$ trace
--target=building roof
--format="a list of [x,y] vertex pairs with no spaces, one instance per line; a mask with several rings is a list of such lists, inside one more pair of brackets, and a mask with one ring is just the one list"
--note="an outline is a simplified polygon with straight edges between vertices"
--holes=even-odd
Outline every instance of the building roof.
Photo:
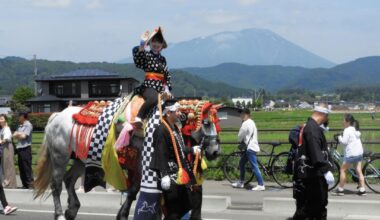
[[0,107],[0,114],[8,114],[12,112],[11,108],[9,107]]
[[42,76],[38,76],[35,81],[57,81],[78,80],[83,80],[102,79],[119,79],[132,80],[137,81],[136,79],[129,77],[121,76],[120,74],[116,73],[112,73],[97,69],[77,69],[79,70],[74,70],[60,75]]

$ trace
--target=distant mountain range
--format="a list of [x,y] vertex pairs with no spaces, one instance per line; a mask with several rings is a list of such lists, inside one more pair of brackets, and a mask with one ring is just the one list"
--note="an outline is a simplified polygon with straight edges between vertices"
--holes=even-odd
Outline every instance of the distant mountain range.
[[[314,68],[275,66],[257,66],[234,63],[225,63],[212,67],[198,68],[171,69],[174,91],[173,92],[175,96],[196,96],[225,97],[248,96],[252,94],[252,90],[258,88],[263,88],[271,92],[283,90],[300,88],[302,89],[321,92],[334,90],[336,88],[360,86],[380,85],[380,56],[362,58],[330,68]],[[35,62],[15,57],[0,59],[0,94],[10,95],[18,86],[28,86],[33,88],[34,84],[34,79],[33,72]],[[133,77],[141,81],[144,76],[143,72],[135,67],[133,64],[120,64],[100,62],[86,63],[78,63],[58,61],[37,60],[38,71],[39,75],[47,75],[60,74],[78,69],[99,69],[110,72],[114,72]]]
[[[243,95],[250,94],[247,89],[238,88],[221,82],[212,82],[193,75],[182,70],[172,70],[173,92],[174,96],[195,96],[226,97],[242,96]],[[0,59],[0,95],[11,95],[17,87],[26,86],[33,88],[34,84],[34,62],[32,61],[17,57],[7,57],[3,59]],[[82,69],[98,69],[110,72],[113,72],[135,78],[142,81],[145,73],[138,69],[132,64],[118,64],[101,62],[85,63],[78,63],[58,61],[37,60],[38,71],[38,75],[42,76],[51,75],[59,75],[73,70]]]
[[302,88],[308,90],[321,91],[325,91],[340,87],[356,85],[371,85],[380,84],[380,56],[362,58],[330,68],[313,68],[311,69],[300,67],[268,66],[253,66],[235,63],[225,63],[213,67],[201,68],[184,68],[183,70],[210,81],[219,82],[223,82],[237,87],[249,89],[260,88],[264,88],[270,91],[275,91],[292,88]]
[[[200,37],[187,41],[171,44],[163,53],[166,57],[170,68],[197,67],[208,67],[230,62],[234,62],[249,65],[272,65],[295,66],[311,68],[320,67],[333,67],[335,64],[317,55],[312,53],[272,32],[264,29],[247,29],[235,32],[225,32],[219,33],[205,37]],[[131,57],[119,62],[125,63],[129,63],[133,62]]]

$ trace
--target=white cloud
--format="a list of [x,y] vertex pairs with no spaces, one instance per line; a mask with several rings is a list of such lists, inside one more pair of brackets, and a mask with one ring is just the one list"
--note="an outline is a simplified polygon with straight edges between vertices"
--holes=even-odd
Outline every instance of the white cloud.
[[56,8],[66,8],[72,5],[72,0],[31,0],[32,4],[38,7]]
[[90,0],[85,6],[85,8],[90,10],[95,9],[97,9],[101,7],[102,5],[102,0]]
[[259,2],[261,0],[238,0],[238,3],[242,5],[253,5]]
[[233,13],[226,12],[222,10],[219,10],[215,11],[207,11],[203,14],[205,14],[204,19],[207,23],[214,24],[225,24],[230,23],[241,20],[242,18],[241,16],[233,14]]

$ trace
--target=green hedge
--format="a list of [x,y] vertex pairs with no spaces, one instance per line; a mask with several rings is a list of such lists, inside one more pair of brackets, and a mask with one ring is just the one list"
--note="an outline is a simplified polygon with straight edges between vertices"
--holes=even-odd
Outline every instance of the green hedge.
[[[29,119],[29,120],[33,126],[33,130],[36,131],[44,131],[44,129],[48,121],[48,120],[52,113],[31,113],[28,115]],[[18,121],[18,117],[14,115],[14,116],[9,119],[10,123],[9,122],[12,131],[15,131],[17,128],[19,123]]]

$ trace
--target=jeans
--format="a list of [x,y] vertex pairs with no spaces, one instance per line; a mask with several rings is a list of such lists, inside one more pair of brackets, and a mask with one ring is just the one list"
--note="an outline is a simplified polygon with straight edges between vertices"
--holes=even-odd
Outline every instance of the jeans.
[[243,182],[244,182],[245,174],[245,166],[248,161],[251,165],[254,175],[257,177],[258,185],[262,186],[264,185],[262,176],[260,171],[259,168],[257,160],[256,152],[253,151],[248,149],[242,156],[239,163],[240,173],[240,181]]

